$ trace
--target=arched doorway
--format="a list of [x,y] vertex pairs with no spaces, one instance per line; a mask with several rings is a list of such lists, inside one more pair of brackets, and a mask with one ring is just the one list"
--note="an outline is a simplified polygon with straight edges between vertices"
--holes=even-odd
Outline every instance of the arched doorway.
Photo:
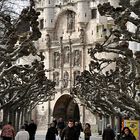
[[73,98],[69,95],[62,95],[57,101],[54,107],[53,113],[53,117],[57,119],[62,118],[66,121],[69,119],[74,119],[72,120],[78,121],[80,120],[80,116],[78,104],[74,102]]

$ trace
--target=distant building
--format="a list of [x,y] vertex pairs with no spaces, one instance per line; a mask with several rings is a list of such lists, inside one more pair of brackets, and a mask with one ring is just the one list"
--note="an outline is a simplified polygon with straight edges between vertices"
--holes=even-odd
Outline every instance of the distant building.
[[[88,65],[90,61],[90,57],[88,53],[88,49],[94,46],[96,41],[103,41],[104,35],[110,32],[108,31],[112,26],[113,21],[105,17],[100,16],[97,10],[97,4],[106,2],[104,0],[44,0],[37,0],[36,3],[36,8],[41,14],[39,18],[40,25],[40,29],[42,33],[42,36],[36,44],[37,48],[45,55],[45,67],[51,71],[46,73],[47,77],[55,81],[56,83],[56,89],[57,93],[54,98],[50,101],[38,106],[36,112],[38,124],[38,129],[42,129],[46,128],[53,118],[59,119],[61,116],[66,122],[70,117],[76,120],[80,120],[83,124],[87,122],[91,124],[93,131],[97,131],[97,126],[100,122],[101,130],[103,124],[101,123],[103,120],[95,114],[90,113],[86,108],[81,102],[77,100],[73,100],[71,93],[72,88],[76,82],[76,76],[81,72],[86,69],[88,69]],[[117,3],[111,0],[112,4],[116,4]]]
[[[108,31],[112,28],[113,22],[112,18],[107,17],[103,17],[98,13],[97,6],[100,3],[109,2],[117,8],[119,0],[44,0],[36,0],[36,8],[41,14],[39,17],[40,29],[42,33],[42,37],[37,41],[36,46],[45,56],[45,68],[51,71],[46,73],[47,77],[55,81],[57,94],[48,102],[44,103],[36,107],[36,119],[38,123],[38,129],[44,130],[53,119],[54,118],[59,119],[61,116],[66,122],[69,118],[73,118],[76,120],[80,120],[83,124],[89,122],[92,127],[92,131],[102,131],[106,124],[112,121],[111,118],[106,119],[99,115],[90,113],[82,103],[77,100],[79,99],[73,100],[71,94],[71,90],[74,85],[76,81],[75,77],[81,72],[86,69],[88,69],[88,65],[91,59],[88,53],[88,49],[95,46],[95,42],[101,42],[104,40],[104,36],[110,32]],[[112,53],[109,57],[115,57]],[[137,44],[134,45],[137,46]]]

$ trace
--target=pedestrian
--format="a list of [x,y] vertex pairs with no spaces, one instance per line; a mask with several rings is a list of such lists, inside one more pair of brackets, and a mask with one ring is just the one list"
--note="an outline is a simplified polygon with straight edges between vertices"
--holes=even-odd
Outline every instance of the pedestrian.
[[73,120],[69,120],[67,125],[68,126],[64,128],[62,132],[61,139],[61,140],[65,140],[63,139],[68,140],[77,140],[76,137],[77,139],[77,135],[74,125],[74,121]]
[[64,123],[63,118],[59,118],[57,125],[57,127],[60,137],[62,132],[62,131],[65,127],[65,121]]
[[75,124],[75,128],[77,135],[77,140],[79,140],[80,134],[80,133],[84,131],[83,130],[82,126],[80,122],[76,121]]
[[26,121],[24,122],[25,130],[28,131],[28,125],[29,127],[28,121]]
[[104,128],[103,135],[102,136],[103,140],[114,140],[115,138],[115,134],[113,129],[112,129],[110,124],[107,124],[107,128],[105,130]]
[[57,126],[57,122],[56,118],[53,118],[53,121],[56,128]]
[[46,140],[56,140],[56,136],[58,136],[58,131],[56,127],[55,128],[55,123],[53,123],[55,122],[51,123],[50,128],[49,127],[46,135]]
[[133,134],[129,128],[128,127],[124,127],[121,134],[120,140],[136,140],[135,136]]
[[85,140],[90,140],[91,132],[90,126],[91,127],[89,123],[86,123],[85,126],[84,132],[85,136],[84,134],[85,138]]
[[2,129],[1,136],[3,140],[10,140],[14,139],[15,135],[15,132],[14,127],[13,127],[11,122],[8,122],[8,124],[4,125]]
[[29,140],[35,140],[35,135],[37,128],[37,126],[34,122],[34,120],[31,120],[31,122],[28,127],[28,130],[30,138]]
[[18,132],[17,133],[15,137],[15,140],[29,140],[29,134],[25,129],[25,125],[22,125],[20,131]]

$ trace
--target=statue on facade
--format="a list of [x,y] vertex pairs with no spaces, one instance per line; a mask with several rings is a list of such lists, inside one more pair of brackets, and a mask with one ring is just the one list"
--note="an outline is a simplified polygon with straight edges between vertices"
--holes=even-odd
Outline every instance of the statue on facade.
[[69,73],[66,71],[65,70],[63,77],[63,86],[65,89],[68,85],[69,77]]
[[82,27],[80,30],[80,35],[79,36],[81,44],[82,43],[84,43],[85,39],[85,35],[84,30]]
[[59,84],[59,72],[54,72],[53,75],[53,81],[55,81],[57,87]]
[[69,47],[65,47],[64,50],[64,63],[69,63],[70,57]]
[[59,68],[60,64],[60,53],[58,52],[54,52],[54,68]]
[[74,63],[73,61],[74,65],[75,66],[80,66],[81,64],[81,52],[79,50],[75,50],[74,53]]
[[70,30],[74,30],[75,20],[75,13],[71,11],[68,11],[67,18],[67,30],[69,31]]
[[77,81],[76,79],[79,74],[80,76],[80,71],[74,71],[74,85],[76,85]]
[[48,34],[46,34],[46,40],[45,38],[46,42],[46,45],[49,49],[51,45],[51,42],[50,35]]

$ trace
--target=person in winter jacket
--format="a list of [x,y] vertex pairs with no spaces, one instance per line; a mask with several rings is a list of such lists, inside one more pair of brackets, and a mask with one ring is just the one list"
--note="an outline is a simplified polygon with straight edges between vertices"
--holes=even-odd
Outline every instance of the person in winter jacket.
[[58,132],[56,126],[55,128],[55,123],[53,123],[55,122],[51,123],[50,129],[49,127],[46,135],[46,140],[56,140],[56,135],[58,135]]
[[15,140],[29,140],[29,135],[28,131],[25,130],[25,126],[23,126],[25,125],[21,126],[21,128],[19,132],[18,131],[15,137]]
[[79,140],[80,134],[80,133],[84,131],[83,130],[82,126],[80,122],[76,121],[75,124],[75,128],[77,135],[77,140]]
[[131,131],[128,127],[124,127],[121,134],[120,140],[136,140],[135,136],[133,135]]
[[32,121],[31,119],[31,122],[28,126],[28,130],[30,138],[29,140],[35,140],[35,136],[37,128],[36,122],[35,124],[33,119]]
[[115,134],[113,129],[112,129],[110,124],[107,124],[107,128],[104,129],[103,134],[102,136],[103,140],[114,140],[115,138]]
[[74,125],[74,121],[73,120],[69,120],[68,123],[67,127],[64,128],[62,132],[61,139],[61,140],[65,140],[63,139],[68,140],[76,140],[77,136],[77,135]]
[[91,135],[91,132],[90,125],[91,124],[87,123],[86,122],[84,132],[85,136],[85,140],[89,140]]
[[3,139],[4,140],[10,140],[14,139],[15,135],[15,132],[14,127],[13,127],[11,122],[7,123],[9,124],[4,125],[2,129],[1,136]]

